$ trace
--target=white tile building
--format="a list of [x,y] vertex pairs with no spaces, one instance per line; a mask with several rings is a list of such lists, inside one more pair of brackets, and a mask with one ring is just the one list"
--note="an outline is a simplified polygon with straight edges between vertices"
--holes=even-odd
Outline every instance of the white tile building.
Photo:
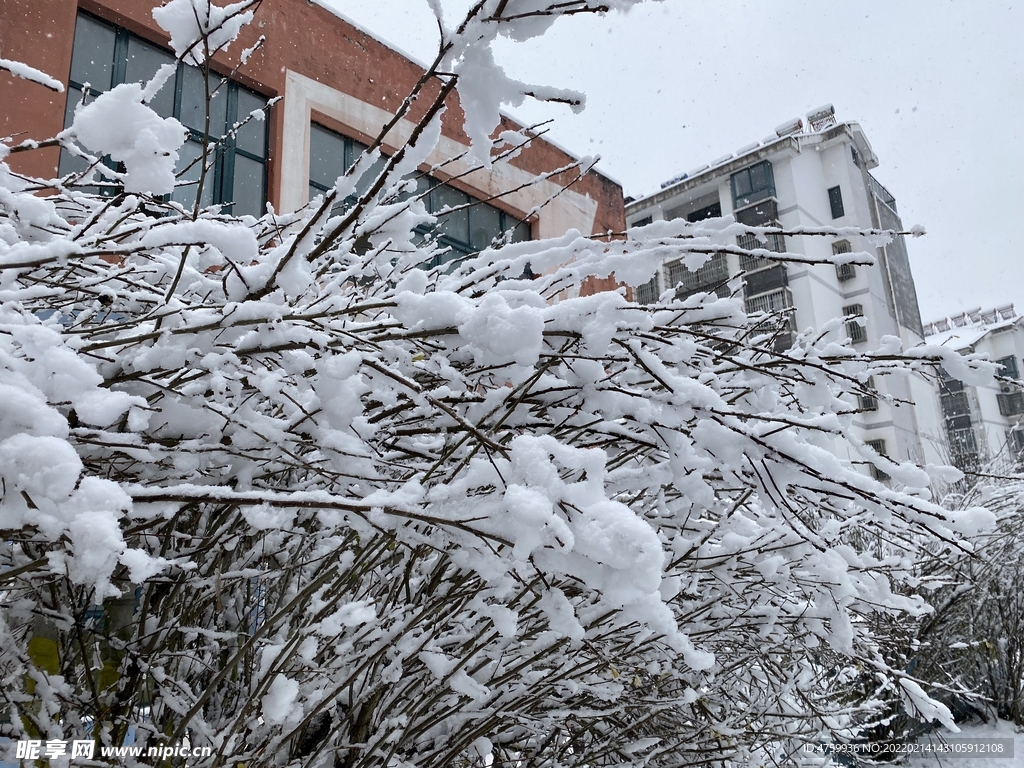
[[970,386],[944,375],[939,385],[941,405],[946,429],[946,441],[951,460],[962,468],[969,469],[990,464],[994,470],[1019,469],[1024,460],[1024,319],[1016,313],[1013,303],[993,309],[972,311],[927,323],[924,329],[929,343],[944,345],[965,354],[976,353],[1002,366],[999,377],[986,386]]
[[[879,162],[860,126],[855,121],[837,122],[830,105],[809,114],[806,129],[801,119],[779,127],[774,135],[665,183],[659,192],[627,203],[626,216],[630,227],[667,219],[685,218],[691,221],[725,215],[752,226],[813,227],[903,229],[893,196],[869,173]],[[853,315],[863,318],[840,325],[834,336],[849,336],[857,349],[874,349],[883,335],[898,336],[906,348],[923,341],[923,330],[905,240],[900,236],[884,247],[876,247],[863,237],[770,236],[767,245],[750,235],[739,238],[738,245],[822,257],[849,251],[873,253],[878,261],[874,267],[782,264],[720,253],[695,272],[689,272],[678,263],[665,263],[651,282],[634,290],[638,301],[653,301],[666,289],[687,295],[701,290],[725,295],[741,289],[749,311],[788,312],[792,329],[821,328],[826,321]],[[893,459],[938,463],[943,455],[936,447],[944,433],[934,385],[920,376],[876,382],[880,397],[859,397],[855,423],[862,439]],[[784,333],[776,346],[788,348],[792,335]]]

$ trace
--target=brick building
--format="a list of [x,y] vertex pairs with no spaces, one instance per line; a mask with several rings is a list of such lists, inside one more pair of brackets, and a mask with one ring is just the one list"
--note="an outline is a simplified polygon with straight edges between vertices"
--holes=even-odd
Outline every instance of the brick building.
[[[264,0],[229,52],[214,58],[214,69],[227,80],[212,99],[209,137],[222,137],[237,121],[273,97],[282,97],[264,122],[250,122],[224,147],[211,170],[213,183],[204,186],[203,203],[220,203],[233,213],[261,213],[268,201],[279,213],[297,209],[330,184],[380,132],[423,73],[421,66],[381,41],[311,0]],[[166,35],[152,19],[153,0],[3,0],[0,4],[0,57],[23,62],[65,82],[66,93],[55,93],[0,71],[0,135],[18,140],[51,138],[70,122],[75,105],[121,83],[148,80],[162,63],[173,62]],[[625,228],[621,186],[594,171],[562,192],[576,174],[567,173],[530,185],[535,176],[570,164],[575,158],[540,138],[509,162],[496,162],[490,171],[476,170],[456,159],[421,181],[431,188],[426,203],[434,211],[474,201],[485,201],[440,218],[440,239],[456,253],[472,253],[509,228],[517,240],[561,235],[572,228],[591,235]],[[181,64],[150,105],[164,116],[174,116],[189,129],[190,137],[180,152],[182,169],[198,155],[205,134],[205,85],[198,69]],[[7,158],[14,170],[37,178],[73,172],[81,162],[55,146]],[[422,170],[462,154],[467,147],[458,100],[452,96],[444,117],[440,143]],[[424,110],[415,105],[407,120],[400,121],[384,140],[385,153],[400,145]],[[263,35],[265,43],[240,67],[238,55]],[[195,200],[195,185],[177,188],[175,197],[186,204]],[[530,211],[557,192],[562,193],[536,213]],[[197,163],[181,180],[198,179]],[[499,130],[519,129],[508,119]]]

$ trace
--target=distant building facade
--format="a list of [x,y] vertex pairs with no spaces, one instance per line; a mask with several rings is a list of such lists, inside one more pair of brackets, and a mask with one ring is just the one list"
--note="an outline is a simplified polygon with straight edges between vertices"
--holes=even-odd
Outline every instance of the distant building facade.
[[[788,229],[820,227],[903,230],[894,198],[870,173],[879,161],[857,122],[837,122],[830,104],[808,115],[806,129],[801,119],[779,127],[774,135],[666,182],[658,193],[626,203],[628,226],[640,226],[654,221],[683,218],[693,222],[716,216],[730,216],[748,226],[780,226]],[[737,246],[823,258],[846,252],[870,252],[877,258],[875,266],[781,264],[770,260],[719,253],[696,271],[688,271],[679,261],[665,263],[649,284],[635,287],[637,301],[654,302],[664,290],[675,290],[677,296],[709,291],[724,296],[740,292],[750,313],[769,312],[783,319],[775,343],[778,350],[790,347],[795,330],[822,327],[827,321],[848,317],[833,337],[849,337],[856,349],[874,349],[885,335],[898,337],[906,348],[922,342],[924,334],[906,244],[902,236],[879,248],[861,236],[838,237],[769,235],[766,242],[748,234],[737,239]],[[857,398],[855,422],[861,440],[894,460],[941,461],[934,438],[944,432],[933,384],[917,375],[907,378],[887,377],[886,382],[869,382],[864,395]]]
[[[212,102],[209,138],[219,139],[248,114],[280,96],[265,122],[250,122],[222,145],[203,191],[203,204],[221,204],[227,213],[260,215],[269,201],[279,213],[293,211],[330,186],[390,120],[424,71],[420,65],[312,0],[264,0],[227,55],[215,56],[213,67],[223,81]],[[18,141],[50,139],[71,122],[76,104],[123,83],[149,80],[161,64],[174,63],[166,33],[156,25],[150,13],[159,0],[3,0],[0,4],[0,57],[24,62],[64,82],[66,93],[55,93],[0,70],[0,134]],[[537,176],[571,164],[575,157],[539,138],[510,161],[496,161],[492,170],[476,170],[458,158],[468,148],[458,98],[451,95],[438,148],[420,170],[446,163],[422,179],[429,211],[459,208],[439,221],[439,238],[453,256],[475,252],[509,229],[515,240],[560,236],[572,228],[590,236],[624,228],[622,187],[595,171],[569,186],[577,174],[567,173],[534,183]],[[175,117],[189,129],[189,139],[179,151],[182,170],[198,156],[206,135],[204,81],[198,69],[179,63],[173,76],[150,103],[159,114]],[[54,146],[6,158],[15,171],[41,179],[83,170],[83,162]],[[383,142],[386,155],[402,144],[425,107],[414,103],[409,119],[399,121]],[[195,202],[196,185],[179,187],[173,197],[186,205]],[[241,67],[238,56],[262,36],[266,40]],[[614,280],[593,282],[591,290],[615,286]],[[517,130],[521,127],[506,119],[499,130]],[[198,180],[198,164],[183,179]]]
[[943,372],[939,385],[940,401],[944,420],[946,441],[951,461],[962,469],[986,468],[1020,470],[1024,464],[1024,318],[1016,313],[1013,303],[993,309],[969,311],[925,324],[927,342],[952,348],[964,354],[976,353],[1001,366],[996,379],[986,386],[969,386]]

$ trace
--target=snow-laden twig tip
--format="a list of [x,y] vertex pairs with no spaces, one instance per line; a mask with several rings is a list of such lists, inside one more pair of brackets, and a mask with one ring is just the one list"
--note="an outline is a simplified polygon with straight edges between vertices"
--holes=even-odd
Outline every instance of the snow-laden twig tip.
[[62,83],[44,72],[21,62],[0,58],[0,69],[10,72],[14,76],[42,85],[58,93],[64,92],[65,89]]

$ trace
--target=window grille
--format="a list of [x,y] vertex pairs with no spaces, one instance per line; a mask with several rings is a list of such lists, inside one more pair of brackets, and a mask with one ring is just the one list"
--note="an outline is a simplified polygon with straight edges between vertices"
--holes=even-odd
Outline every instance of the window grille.
[[976,436],[973,428],[964,428],[962,429],[951,429],[947,431],[951,458],[956,466],[961,467],[972,464],[978,460],[978,448]]
[[[849,263],[836,265],[837,278],[841,283],[852,279],[856,276],[856,265]],[[850,242],[846,240],[840,240],[832,244],[833,255],[839,255],[849,253],[852,251]]]
[[660,295],[657,274],[651,280],[644,284],[635,288],[635,299],[638,304],[648,304],[656,302]]
[[[866,441],[865,444],[880,456],[887,457],[886,443],[884,439]],[[873,465],[871,468],[873,478],[882,482],[890,478],[887,473]]]
[[878,399],[875,393],[877,392],[873,377],[869,377],[865,387],[867,393],[858,395],[858,402],[860,410],[865,411],[877,411],[878,407]]
[[854,318],[847,321],[846,326],[847,332],[853,343],[859,343],[867,341],[867,331],[863,324],[865,321],[862,317],[863,310],[861,305],[857,304],[843,307],[842,311],[844,316]]
[[[752,227],[779,227],[777,203],[773,200],[766,200],[743,209],[734,211],[734,215],[739,223]],[[741,248],[747,250],[761,249],[779,253],[786,252],[784,235],[776,233],[770,233],[765,235],[746,234],[738,236],[737,245]],[[741,268],[748,271],[769,266],[774,262],[755,256],[741,255]]]
[[746,299],[746,309],[749,314],[780,312],[788,309],[792,307],[792,299],[788,288],[763,294]]
[[1001,416],[1015,416],[1024,415],[1024,392],[1017,392],[1013,393],[1005,393],[996,395]]
[[745,276],[745,292],[748,297],[788,287],[788,272],[785,264],[775,264],[769,268],[748,272]]
[[[777,253],[785,252],[784,236],[777,233],[769,233],[762,236],[764,240],[753,234],[745,234],[737,237],[737,246],[746,250],[762,249]],[[748,271],[769,266],[777,262],[760,257],[743,254],[741,258],[741,268]]]
[[667,265],[666,271],[667,283],[669,287],[681,286],[682,290],[694,292],[700,290],[709,291],[716,288],[729,279],[728,263],[727,258],[724,254],[715,254],[696,271],[688,270],[680,260]]

